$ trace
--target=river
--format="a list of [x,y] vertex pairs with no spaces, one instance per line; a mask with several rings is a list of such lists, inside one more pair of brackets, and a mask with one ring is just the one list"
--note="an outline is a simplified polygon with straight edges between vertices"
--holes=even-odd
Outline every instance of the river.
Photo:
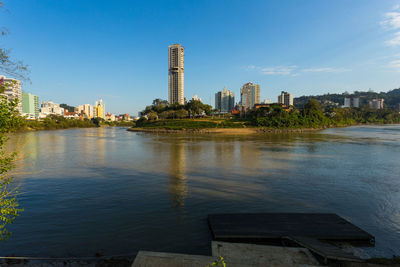
[[75,129],[19,133],[11,136],[7,148],[18,152],[18,159],[13,173],[20,192],[18,199],[24,210],[14,223],[7,228],[13,233],[8,240],[0,243],[0,250],[2,255],[35,256],[93,256],[97,251],[105,255],[134,254],[139,250],[146,250],[203,254],[210,253],[210,233],[206,219],[208,213],[249,212],[330,212],[337,213],[376,237],[376,247],[367,249],[367,253],[372,256],[385,256],[400,255],[400,125],[364,126],[330,129],[312,133],[272,134],[249,136],[151,134],[129,132],[122,128]]

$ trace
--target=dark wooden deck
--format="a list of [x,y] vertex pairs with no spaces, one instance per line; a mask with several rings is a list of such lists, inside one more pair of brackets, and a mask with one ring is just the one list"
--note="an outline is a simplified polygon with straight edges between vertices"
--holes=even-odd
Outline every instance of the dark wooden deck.
[[312,238],[317,240],[339,242],[346,242],[355,245],[374,246],[375,242],[375,237],[368,233],[339,216],[334,214],[296,213],[268,213],[244,214],[212,214],[208,216],[208,220],[213,239],[221,241],[251,243],[272,243],[276,241],[287,239],[287,237],[301,237]]

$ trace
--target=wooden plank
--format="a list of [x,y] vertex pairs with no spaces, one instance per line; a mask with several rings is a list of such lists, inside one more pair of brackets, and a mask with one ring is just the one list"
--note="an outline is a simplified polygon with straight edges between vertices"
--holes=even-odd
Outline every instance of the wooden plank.
[[240,214],[212,214],[208,216],[208,221],[214,240],[239,242],[243,241],[248,242],[252,240],[257,241],[265,241],[278,240],[288,236],[300,236],[313,238],[323,240],[348,242],[355,245],[360,244],[373,246],[375,242],[375,238],[368,233],[335,214],[297,213],[242,213]]

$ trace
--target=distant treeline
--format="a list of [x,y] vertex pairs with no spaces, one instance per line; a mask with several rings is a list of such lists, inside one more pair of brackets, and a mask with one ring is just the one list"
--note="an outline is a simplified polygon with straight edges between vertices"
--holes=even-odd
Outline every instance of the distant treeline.
[[375,110],[367,107],[355,108],[334,108],[326,109],[320,105],[318,101],[314,99],[309,99],[307,103],[300,109],[293,109],[289,111],[285,111],[280,105],[273,105],[270,107],[262,108],[252,111],[249,115],[249,119],[252,125],[260,127],[279,128],[318,128],[342,126],[358,124],[379,123],[385,124],[388,123],[400,123],[400,113],[391,109],[385,109]]
[[381,92],[379,93],[370,91],[366,92],[356,91],[352,94],[347,92],[340,94],[328,94],[313,96],[302,96],[294,99],[294,104],[297,108],[301,108],[307,103],[309,99],[316,99],[322,103],[325,101],[330,101],[344,105],[344,98],[349,96],[360,97],[360,106],[367,105],[370,100],[378,98],[384,99],[384,103],[385,107],[393,109],[399,109],[400,99],[400,87],[399,89],[395,89],[388,92]]
[[[165,106],[159,114],[153,109],[157,106],[150,106],[146,111],[147,118],[143,117],[136,122],[136,127],[173,129],[230,128],[255,127],[262,127],[278,129],[292,129],[313,128],[318,129],[322,128],[353,125],[358,124],[379,123],[383,124],[396,123],[400,123],[400,116],[399,112],[391,109],[381,109],[379,110],[371,109],[367,106],[359,108],[348,108],[326,107],[322,105],[315,99],[309,99],[307,103],[300,109],[293,108],[288,111],[278,104],[251,110],[241,117],[237,116],[232,118],[215,118],[211,117],[198,120],[188,119],[187,111],[185,116],[178,116],[174,119],[163,118],[162,114],[165,112],[177,112]],[[184,109],[180,107],[177,111]]]
[[27,120],[21,117],[15,120],[13,125],[11,127],[13,131],[40,130],[53,130],[58,129],[79,128],[83,128],[98,127],[102,125],[117,126],[125,126],[129,127],[135,124],[132,122],[109,122],[99,118],[89,119],[79,120],[81,119],[69,119],[62,116],[50,115],[40,120]]

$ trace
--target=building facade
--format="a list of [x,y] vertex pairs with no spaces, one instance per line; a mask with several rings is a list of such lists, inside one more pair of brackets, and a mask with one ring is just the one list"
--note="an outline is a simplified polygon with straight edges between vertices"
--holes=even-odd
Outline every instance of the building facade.
[[23,92],[22,95],[22,114],[28,116],[28,118],[38,118],[39,116],[40,111],[39,102],[39,97],[35,95],[29,93]]
[[84,115],[86,118],[90,119],[94,117],[94,107],[92,105],[88,104],[83,104],[85,105],[79,105],[77,109],[77,113]]
[[105,119],[108,121],[115,121],[116,119],[115,115],[110,113],[108,113],[105,115]]
[[374,99],[370,101],[369,102],[369,107],[375,109],[383,109],[384,107],[384,99]]
[[241,106],[246,109],[251,109],[253,108],[255,104],[259,104],[260,102],[260,85],[250,82],[245,84],[244,84],[241,89]]
[[41,106],[41,110],[39,116],[40,117],[45,117],[52,114],[55,115],[63,116],[64,114],[64,108],[62,108],[61,109],[60,104],[52,103],[54,102],[48,101],[49,102],[42,101]]
[[173,104],[178,103],[182,105],[184,104],[184,48],[179,44],[176,44],[169,46],[168,50],[169,72],[169,104]]
[[234,93],[224,87],[225,88],[221,91],[216,93],[215,96],[215,108],[219,110],[220,113],[230,113],[234,107],[235,103],[235,100]]
[[105,105],[102,99],[98,99],[100,100],[96,101],[94,109],[94,117],[98,118],[102,118],[105,119]]
[[346,108],[357,107],[358,109],[359,105],[359,97],[345,97],[344,99],[344,103],[343,107]]
[[18,102],[17,109],[21,114],[22,112],[22,100],[21,83],[19,80],[11,78],[7,78],[4,76],[0,76],[0,84],[5,86],[4,90],[5,89],[3,93],[0,95],[4,95],[9,100],[13,100],[18,99]]
[[198,98],[198,94],[197,96],[196,94],[192,96],[192,100],[194,101],[198,101],[202,102],[202,100],[199,96]]
[[278,96],[278,103],[282,104],[288,107],[293,105],[293,95],[287,92],[282,91],[281,93],[282,94]]

